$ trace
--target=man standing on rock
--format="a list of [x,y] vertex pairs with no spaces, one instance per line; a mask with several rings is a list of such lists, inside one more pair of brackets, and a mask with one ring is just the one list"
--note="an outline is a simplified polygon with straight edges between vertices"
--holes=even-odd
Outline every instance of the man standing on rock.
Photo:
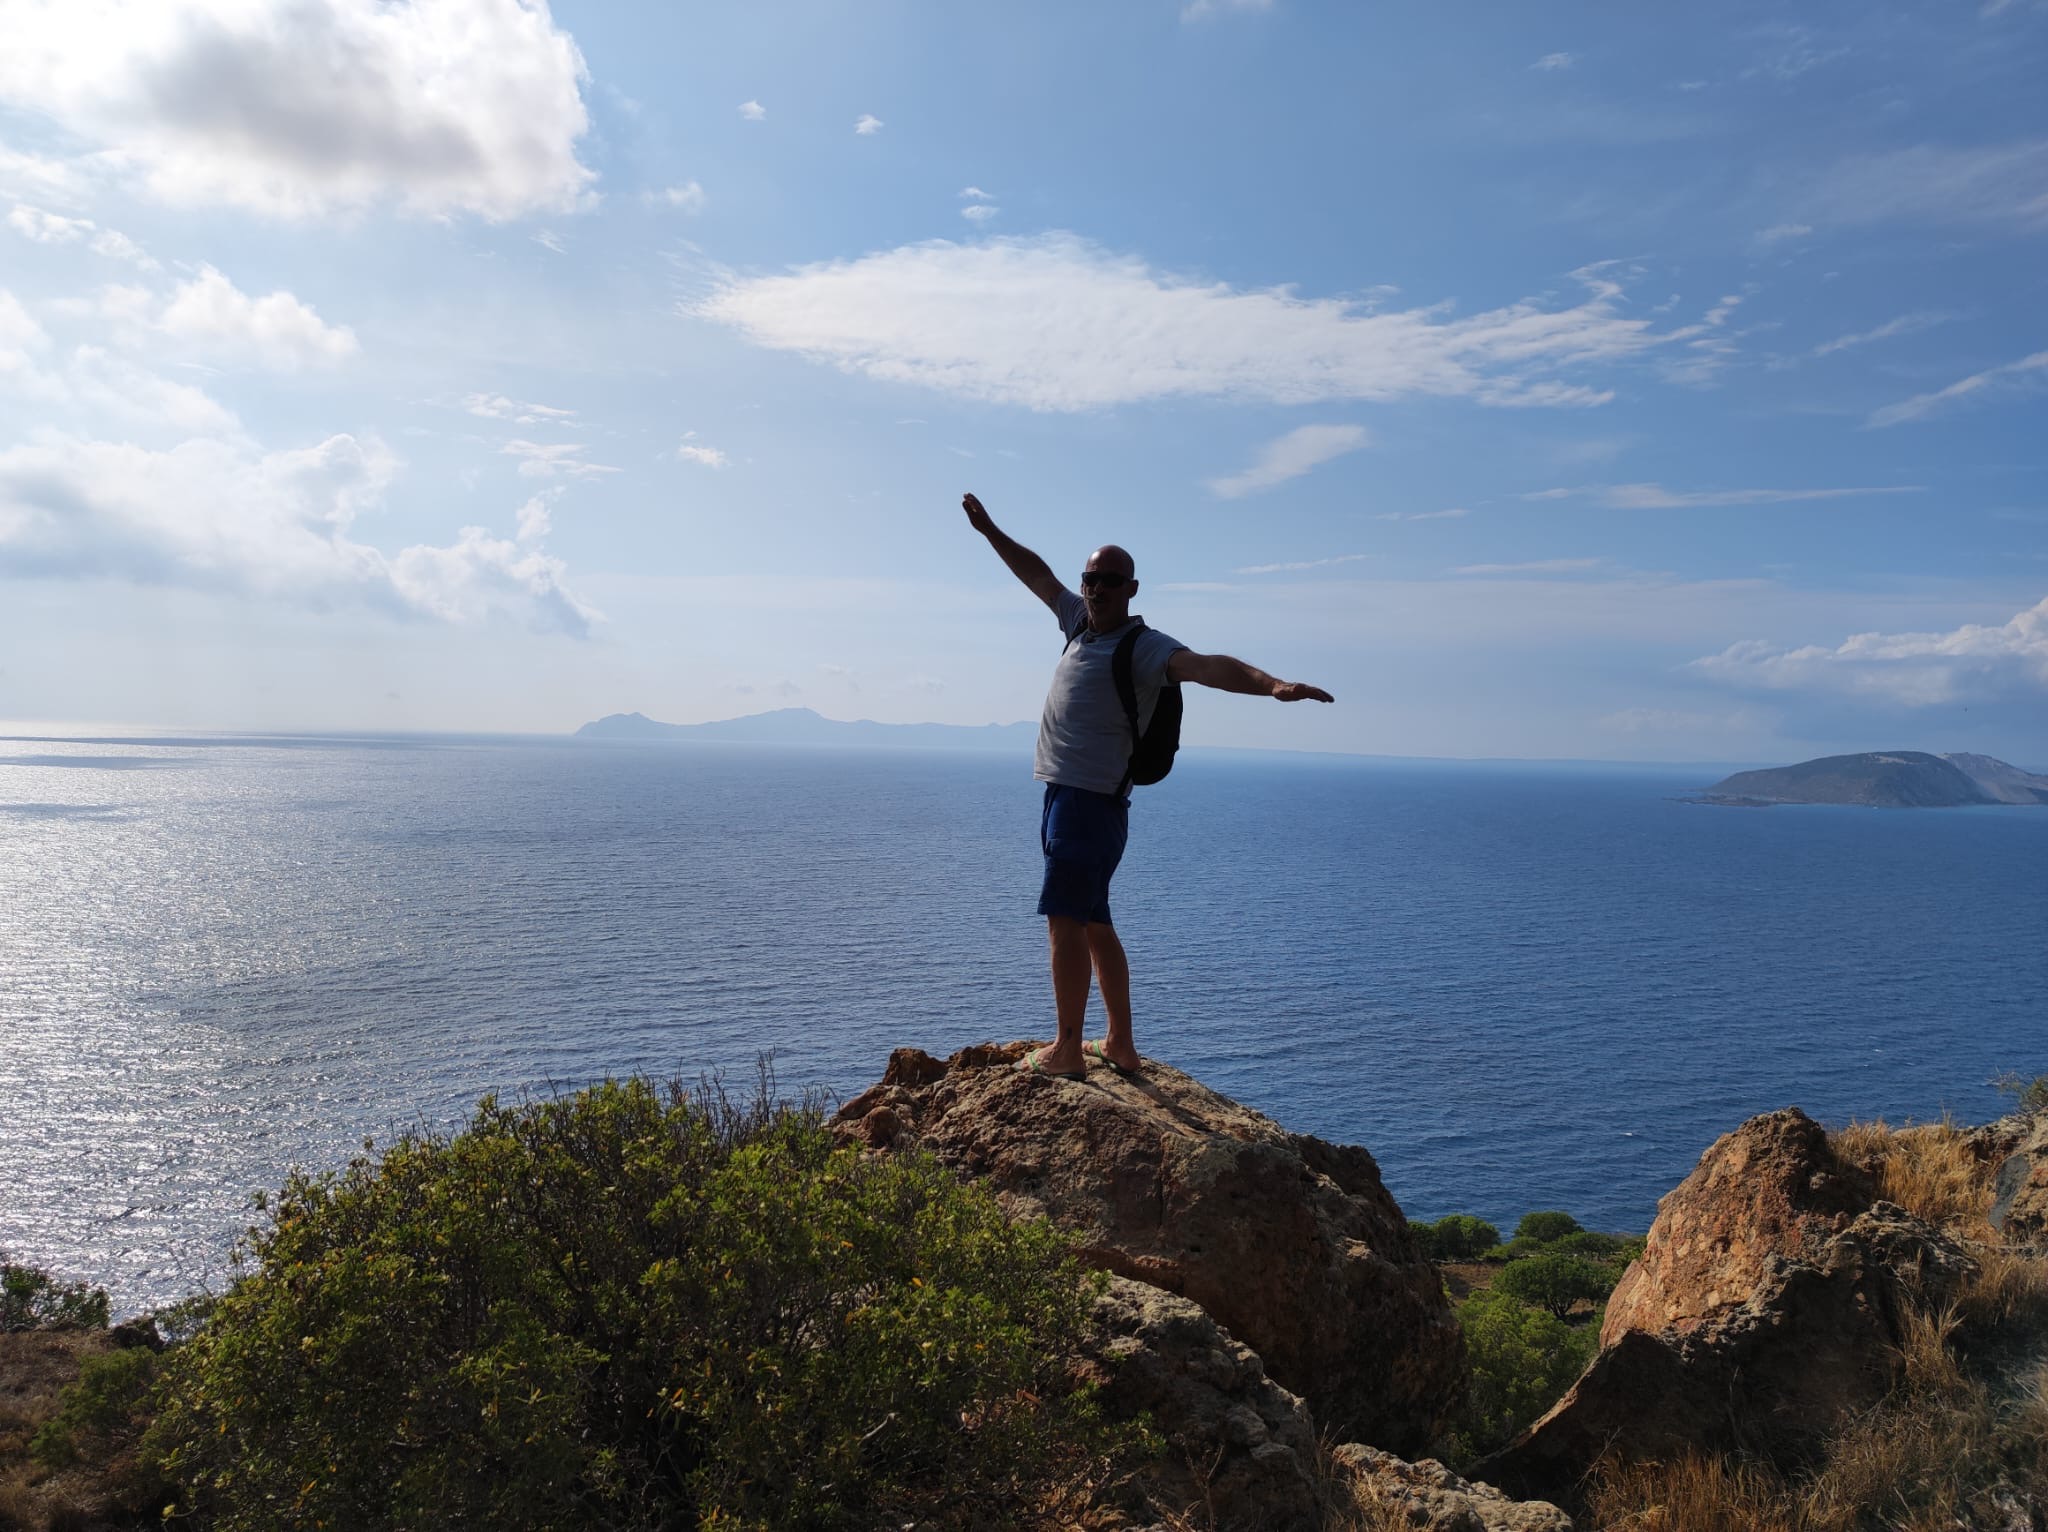
[[[1113,677],[1113,657],[1129,628],[1141,628],[1130,658],[1139,736],[1147,729],[1164,685],[1185,682],[1283,701],[1334,701],[1328,692],[1302,683],[1284,682],[1232,657],[1195,653],[1130,613],[1138,585],[1131,555],[1109,544],[1088,556],[1077,595],[1063,585],[1043,559],[1006,536],[971,492],[962,501],[970,525],[985,537],[1012,573],[1053,611],[1068,642],[1055,671],[1040,721],[1034,776],[1046,783],[1040,827],[1046,869],[1037,911],[1047,920],[1057,1024],[1056,1043],[1027,1054],[1020,1067],[1061,1078],[1081,1079],[1092,1057],[1125,1074],[1142,1065],[1133,1041],[1128,960],[1112,923],[1107,890],[1126,845],[1130,762],[1136,742]],[[1082,1026],[1092,970],[1107,1016],[1107,1038],[1084,1043]]]

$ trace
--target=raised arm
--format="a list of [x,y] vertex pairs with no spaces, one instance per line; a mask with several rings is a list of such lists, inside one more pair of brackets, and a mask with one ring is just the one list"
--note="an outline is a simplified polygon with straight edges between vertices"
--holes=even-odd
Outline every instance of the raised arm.
[[1167,671],[1168,679],[1174,682],[1188,682],[1235,693],[1269,697],[1286,702],[1313,700],[1329,703],[1335,699],[1326,691],[1303,683],[1282,681],[1244,662],[1225,655],[1204,655],[1182,648],[1170,657]]
[[1040,556],[1012,540],[998,528],[976,496],[969,492],[963,498],[962,504],[970,525],[984,536],[1011,572],[1047,606],[1057,611],[1060,598],[1067,590]]

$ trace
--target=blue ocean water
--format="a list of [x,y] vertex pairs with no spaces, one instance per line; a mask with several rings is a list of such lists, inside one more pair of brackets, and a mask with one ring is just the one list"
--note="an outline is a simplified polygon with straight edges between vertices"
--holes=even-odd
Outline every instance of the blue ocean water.
[[[1050,1034],[1050,1009],[1036,893],[1038,796],[1025,761],[1007,756],[470,739],[249,741],[207,737],[163,742],[0,742],[0,1249],[109,1286],[123,1308],[144,1307],[218,1278],[252,1193],[414,1124],[453,1125],[483,1091],[543,1092],[626,1071],[752,1078],[758,1055],[772,1051],[780,1084],[852,1094],[879,1076],[889,1050]],[[1707,1143],[1751,1113],[1796,1103],[1823,1120],[1996,1115],[1995,1072],[2048,1072],[2048,810],[1713,809],[1676,801],[1713,772],[1487,766],[1188,752],[1168,783],[1139,792],[1114,908],[1133,961],[1140,1047],[1299,1130],[1369,1146],[1411,1217],[1567,1208],[1593,1227],[1640,1230]]]

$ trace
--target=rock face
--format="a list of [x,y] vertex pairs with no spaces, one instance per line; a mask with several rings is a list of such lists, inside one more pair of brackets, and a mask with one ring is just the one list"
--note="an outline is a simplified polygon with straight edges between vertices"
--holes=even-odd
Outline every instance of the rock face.
[[1469,1483],[1434,1460],[1410,1463],[1357,1443],[1337,1447],[1333,1455],[1339,1467],[1351,1476],[1351,1492],[1360,1511],[1384,1520],[1389,1514],[1420,1532],[1573,1532],[1573,1521],[1559,1507],[1544,1501],[1514,1501],[1488,1485]]
[[1610,1300],[1597,1357],[1563,1400],[1517,1440],[1473,1471],[1520,1494],[1561,1494],[1601,1455],[1648,1456],[1681,1449],[1746,1449],[1793,1463],[1843,1416],[1877,1402],[1891,1383],[1891,1357],[1911,1304],[1938,1301],[1975,1265],[1958,1245],[1893,1204],[1878,1201],[1869,1178],[1838,1160],[1819,1125],[1794,1109],[1753,1118],[1711,1146],[1689,1178],[1662,1200],[1642,1258],[1630,1268]]
[[1142,1283],[1116,1277],[1094,1308],[1087,1345],[1106,1414],[1123,1420],[1144,1412],[1168,1448],[1140,1481],[1147,1513],[1185,1516],[1196,1512],[1222,1532],[1305,1532],[1320,1525],[1316,1433],[1302,1400],[1270,1381],[1257,1355],[1225,1333],[1198,1305]]
[[1989,1221],[2007,1242],[2048,1254],[2048,1113],[2034,1113],[2002,1158],[1993,1176],[1994,1202]]
[[1302,1396],[1327,1432],[1407,1453],[1423,1451],[1461,1387],[1462,1342],[1436,1269],[1417,1250],[1367,1151],[1295,1135],[1168,1066],[1148,1061],[1143,1077],[1124,1078],[1099,1065],[1080,1083],[1020,1073],[1015,1066],[1026,1044],[969,1047],[943,1062],[912,1048],[894,1052],[884,1080],[840,1109],[837,1131],[881,1151],[921,1145],[959,1174],[986,1181],[1016,1215],[1042,1215],[1076,1235],[1085,1262],[1191,1300],[1257,1354],[1274,1380]]

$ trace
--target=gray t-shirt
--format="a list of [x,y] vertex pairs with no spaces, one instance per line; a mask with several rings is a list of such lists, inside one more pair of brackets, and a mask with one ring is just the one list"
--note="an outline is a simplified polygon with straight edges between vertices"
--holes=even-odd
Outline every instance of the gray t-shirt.
[[[1100,635],[1088,631],[1085,602],[1072,591],[1062,591],[1055,613],[1063,634],[1071,639],[1057,664],[1040,720],[1034,772],[1035,779],[1110,794],[1121,786],[1135,742],[1114,683],[1113,656],[1130,623]],[[1163,633],[1146,627],[1137,641],[1131,660],[1140,731],[1150,722],[1173,653],[1187,647]]]

